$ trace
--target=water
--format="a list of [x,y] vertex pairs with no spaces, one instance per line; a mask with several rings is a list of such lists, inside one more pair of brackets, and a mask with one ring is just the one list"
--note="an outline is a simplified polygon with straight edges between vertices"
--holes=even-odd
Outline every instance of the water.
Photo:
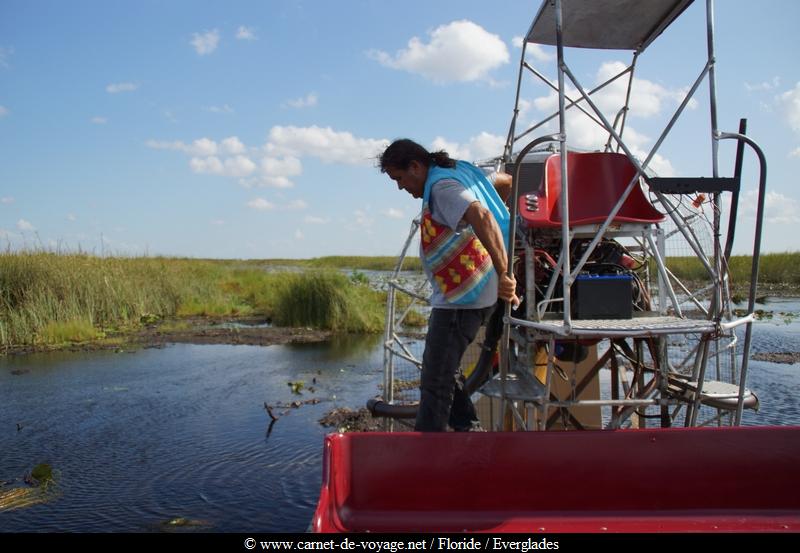
[[[359,407],[380,391],[382,354],[380,336],[338,339],[328,343],[288,346],[177,345],[128,353],[40,354],[0,359],[0,484],[7,482],[6,488],[22,485],[22,477],[38,463],[49,462],[59,473],[56,497],[46,503],[0,513],[0,531],[145,532],[157,531],[296,532],[306,531],[319,494],[323,435],[329,431],[317,421],[335,406]],[[748,385],[761,399],[761,411],[745,413],[745,424],[800,424],[800,366],[751,361]],[[777,315],[754,325],[752,352],[800,351],[800,322]],[[766,310],[800,313],[799,300],[769,299]],[[316,389],[294,396],[287,382],[300,380]],[[271,427],[263,402],[285,414]],[[321,401],[294,409],[276,406],[312,398]],[[165,523],[180,517],[192,523],[177,529]]]
[[[320,489],[322,438],[327,431],[317,421],[335,406],[359,407],[379,389],[381,356],[374,337],[299,346],[272,346],[178,345],[126,354],[47,354],[0,360],[0,479],[19,487],[22,476],[38,463],[49,462],[58,472],[58,497],[48,503],[0,513],[0,531],[151,531],[171,528],[163,523],[179,517],[193,521],[189,528],[207,531],[306,531]],[[302,396],[293,395],[287,382],[300,380],[317,389],[314,394],[305,389]],[[322,402],[282,410],[275,405],[317,397]],[[271,428],[263,403],[268,402],[277,413],[289,410]]]

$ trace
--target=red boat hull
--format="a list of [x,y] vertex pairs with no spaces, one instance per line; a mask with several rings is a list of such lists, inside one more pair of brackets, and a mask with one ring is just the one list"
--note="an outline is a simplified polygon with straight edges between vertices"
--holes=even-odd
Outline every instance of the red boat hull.
[[446,433],[355,433],[328,435],[325,440],[322,490],[311,527],[318,532],[469,532],[711,532],[800,531],[800,427],[740,427],[734,428],[666,429],[590,432]]

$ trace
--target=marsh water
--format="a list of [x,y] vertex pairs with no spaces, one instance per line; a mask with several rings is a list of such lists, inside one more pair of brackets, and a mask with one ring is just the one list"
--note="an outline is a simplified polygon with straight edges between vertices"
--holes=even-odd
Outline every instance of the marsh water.
[[[23,485],[23,476],[39,463],[49,463],[56,472],[56,484],[47,501],[13,510],[0,510],[0,532],[209,531],[306,531],[319,493],[323,436],[332,429],[321,426],[318,419],[336,407],[362,407],[367,399],[380,393],[382,350],[379,336],[339,338],[325,343],[282,346],[176,345],[130,352],[56,353],[0,358],[0,491]],[[752,360],[748,384],[761,398],[761,412],[746,414],[745,424],[800,424],[800,366]],[[752,352],[800,351],[800,323],[793,317],[776,313],[800,313],[799,300],[771,299],[769,306],[777,315],[756,324]],[[264,407],[266,401],[280,417],[272,426]],[[299,396],[288,383],[303,381]]]

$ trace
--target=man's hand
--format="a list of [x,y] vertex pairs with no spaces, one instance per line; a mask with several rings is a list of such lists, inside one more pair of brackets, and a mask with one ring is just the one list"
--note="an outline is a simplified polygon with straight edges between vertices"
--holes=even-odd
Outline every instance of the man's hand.
[[526,204],[526,209],[529,211],[538,211],[539,207],[539,200],[537,194],[528,194],[525,196]]
[[505,273],[499,274],[498,287],[498,297],[503,300],[512,304],[515,308],[520,305],[520,300],[516,295],[516,281],[513,275],[510,276]]

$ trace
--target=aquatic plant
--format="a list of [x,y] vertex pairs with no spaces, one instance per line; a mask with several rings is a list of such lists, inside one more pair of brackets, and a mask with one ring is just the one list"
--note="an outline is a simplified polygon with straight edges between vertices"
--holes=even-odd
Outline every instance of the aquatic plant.
[[328,271],[309,271],[307,272],[285,275],[285,281],[279,289],[274,312],[273,321],[282,326],[306,326],[343,332],[379,332],[383,325],[383,308],[379,294],[364,286],[356,285],[341,273]]

